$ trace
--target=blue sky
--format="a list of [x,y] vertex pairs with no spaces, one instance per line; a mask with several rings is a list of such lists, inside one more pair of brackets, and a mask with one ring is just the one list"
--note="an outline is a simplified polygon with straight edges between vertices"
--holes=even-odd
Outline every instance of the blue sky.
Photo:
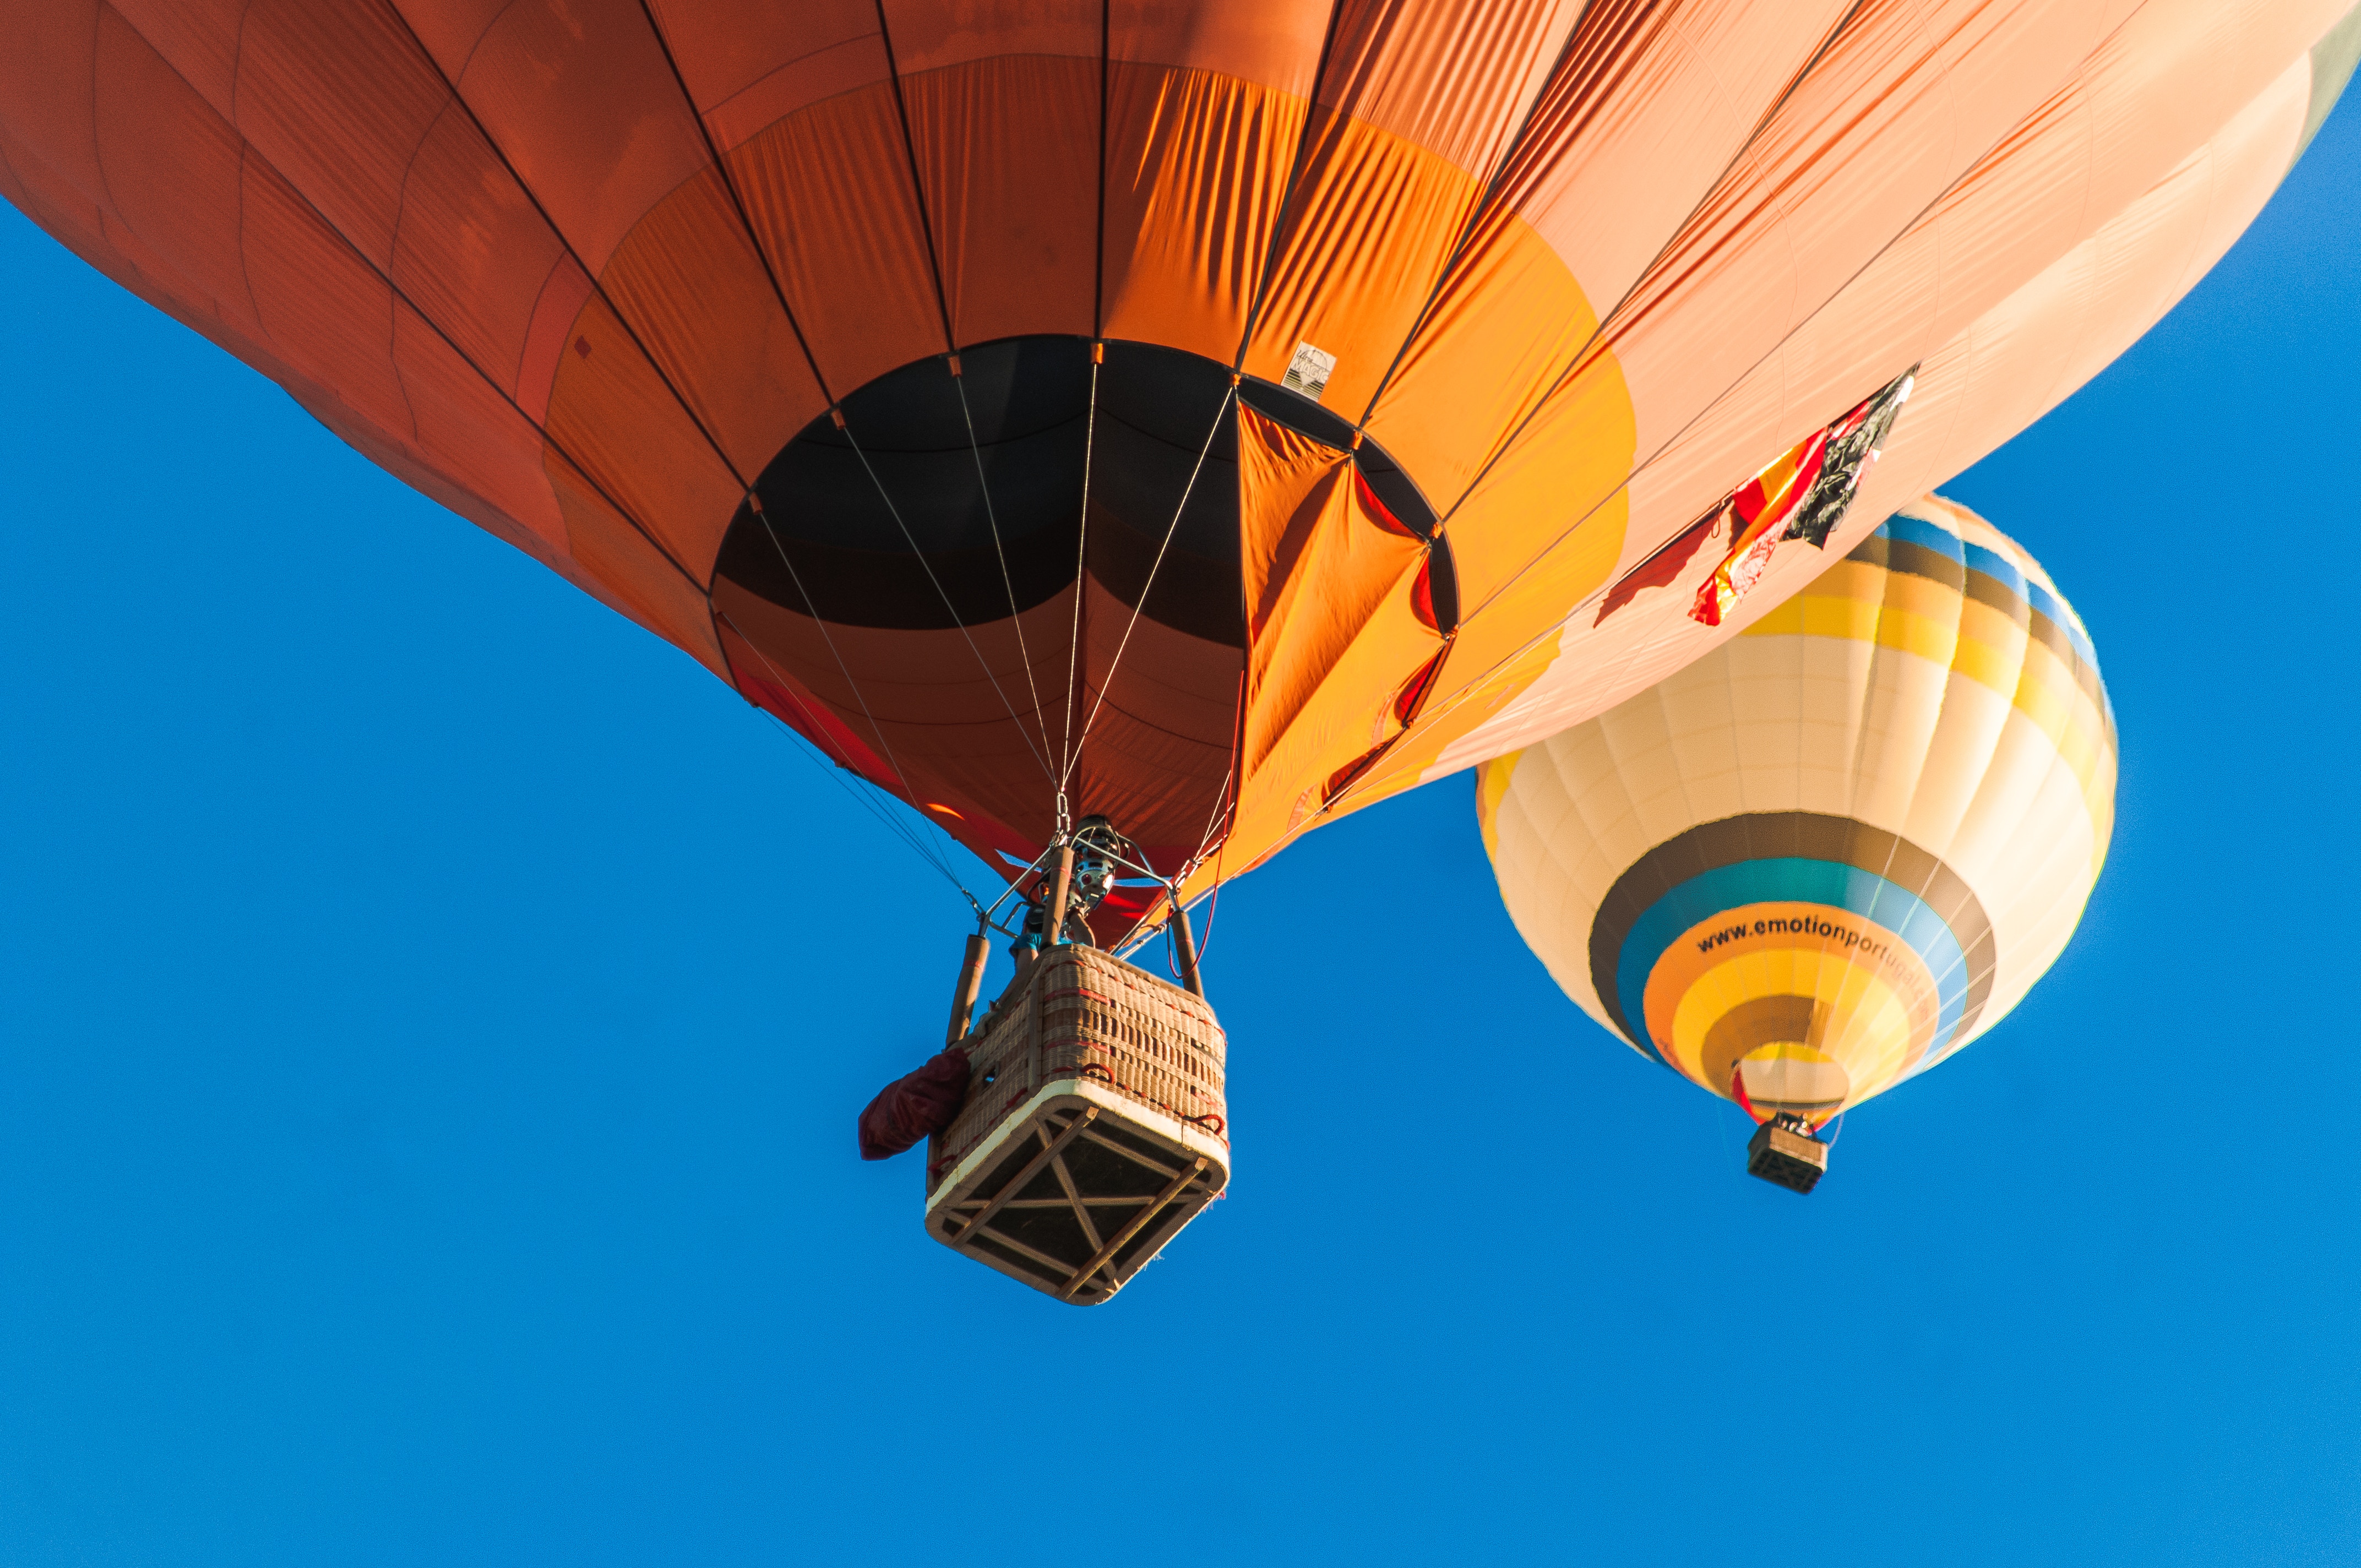
[[1556,992],[1499,905],[1462,776],[1327,828],[1225,894],[1206,970],[1230,1035],[1239,1168],[1231,1193],[1109,1309],[1060,1310],[925,1240],[915,1162],[858,1163],[853,1113],[936,1040],[964,925],[955,895],[774,729],[697,665],[365,464],[259,378],[104,282],[0,207],[0,1563],[724,1564],[907,1558],[990,1568],[1082,1550],[1132,1565],[1321,1561],[2330,1563],[2361,1562],[2361,1178],[2356,1168],[2353,534],[2361,521],[2361,117],[2345,109],[2231,257],[2147,342],[2044,423],[1948,488],[2037,552],[2089,621],[2119,711],[2124,762],[2114,850],[2079,938],[2030,1001],[1981,1045],[1850,1120],[1829,1180],[1807,1201],[1742,1178],[1741,1117],[1613,1044]]

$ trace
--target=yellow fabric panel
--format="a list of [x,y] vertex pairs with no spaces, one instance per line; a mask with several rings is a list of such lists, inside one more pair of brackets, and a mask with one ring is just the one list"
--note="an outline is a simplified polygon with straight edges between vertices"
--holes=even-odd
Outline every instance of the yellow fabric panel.
[[1425,543],[1383,523],[1363,507],[1350,455],[1326,446],[1243,407],[1238,411],[1241,527],[1248,647],[1238,807],[1232,836],[1264,859],[1317,815],[1330,777],[1392,736],[1395,696],[1444,641],[1412,609],[1411,591],[1425,557]]
[[1816,1039],[1805,1042],[1844,1067],[1852,1083],[1847,1104],[1857,1105],[1890,1086],[1927,1042],[1915,1028],[1914,1010],[1890,978],[1872,967],[1817,948],[1768,947],[1724,960],[1707,971],[1672,1005],[1662,1027],[1650,1025],[1675,1069],[1708,1091],[1730,1099],[1730,1082],[1706,1060],[1705,1037],[1711,1025],[1736,1006],[1759,998],[1795,996],[1813,1000]]

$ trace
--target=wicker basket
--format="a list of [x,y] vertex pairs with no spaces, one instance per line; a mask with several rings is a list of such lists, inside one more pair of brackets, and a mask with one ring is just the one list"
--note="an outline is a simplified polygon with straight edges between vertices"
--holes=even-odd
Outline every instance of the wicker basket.
[[1089,1305],[1107,1300],[1225,1186],[1229,1172],[1222,1032],[1202,999],[1094,948],[1063,946],[1049,949],[1025,988],[967,1041],[972,1074],[968,1098],[955,1121],[929,1144],[927,1228],[937,1240],[1060,1299]]

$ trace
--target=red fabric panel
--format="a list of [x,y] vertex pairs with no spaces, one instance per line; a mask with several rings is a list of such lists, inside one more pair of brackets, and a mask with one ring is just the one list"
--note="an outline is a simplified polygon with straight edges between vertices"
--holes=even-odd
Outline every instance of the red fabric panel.
[[[240,130],[347,240],[381,269],[390,264],[412,160],[451,100],[437,69],[391,10],[358,0],[320,5],[308,0],[255,0],[245,27],[239,60],[236,112]],[[506,184],[495,164],[489,178]]]
[[926,239],[891,85],[881,83],[822,103],[775,125],[726,156],[755,230],[831,391],[840,398],[876,377],[930,354],[947,351]]
[[889,71],[873,0],[804,0],[796,5],[718,6],[687,0],[653,0],[652,7],[678,69],[718,147],[726,153],[780,119],[821,100],[886,80]]
[[8,18],[8,48],[0,49],[0,117],[59,181],[95,205],[112,206],[97,150],[94,76],[100,10],[94,0],[59,0],[19,9]]
[[598,276],[625,236],[657,203],[709,160],[691,111],[637,0],[518,0],[501,12],[464,60],[445,57],[441,63],[488,132],[590,272]]
[[879,1092],[858,1118],[858,1145],[862,1160],[878,1160],[898,1155],[950,1125],[965,1100],[972,1070],[965,1048],[953,1045]]
[[101,153],[109,152],[104,200],[156,255],[171,264],[182,289],[199,293],[214,314],[252,331],[259,320],[240,260],[237,192],[244,148],[236,133],[115,12],[101,11],[96,30],[96,96],[94,109]]
[[115,8],[225,121],[234,113],[236,71],[242,29],[249,9],[247,0],[112,0]]
[[1101,49],[1101,0],[881,0],[897,68],[905,77],[998,57],[1060,56],[1090,60],[1094,67]]

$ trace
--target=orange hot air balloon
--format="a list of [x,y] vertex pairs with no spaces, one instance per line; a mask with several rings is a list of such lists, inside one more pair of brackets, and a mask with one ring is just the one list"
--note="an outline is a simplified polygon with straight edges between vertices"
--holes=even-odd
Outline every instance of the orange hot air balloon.
[[[2062,394],[2187,286],[2265,197],[2337,84],[2339,0],[2255,0],[2227,24],[2218,0],[0,0],[0,193],[103,271],[261,369],[365,455],[682,647],[824,751],[982,852],[1029,859],[1068,817],[1104,812],[1191,894],[1257,862],[1322,817],[1565,726],[1732,634],[1750,609],[1710,630],[1682,614],[1696,584],[1594,609],[1732,495],[1918,370],[1865,505],[1842,514],[1864,456],[1817,500],[1833,560],[1876,518]],[[2179,257],[2115,275],[2101,236],[2144,203],[2188,232]],[[1787,582],[1824,558],[1773,532],[1741,576]],[[2095,325],[2044,360],[2026,324],[2065,299]]]

